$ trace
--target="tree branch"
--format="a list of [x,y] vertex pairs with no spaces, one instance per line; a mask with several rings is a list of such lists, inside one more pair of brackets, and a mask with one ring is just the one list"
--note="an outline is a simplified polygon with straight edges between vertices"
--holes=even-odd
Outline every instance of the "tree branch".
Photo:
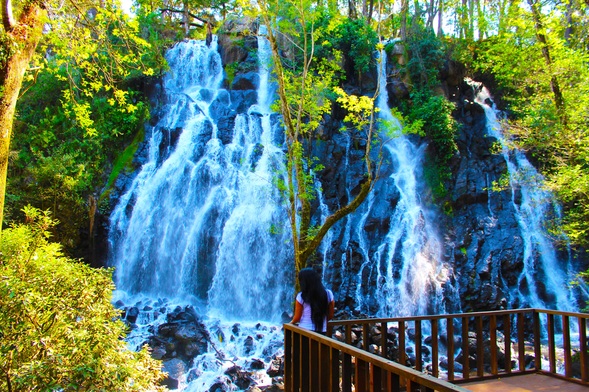
[[16,24],[16,23],[13,16],[11,0],[2,0],[2,20],[5,31],[6,32],[7,32],[13,28]]
[[[189,16],[196,19],[205,24],[208,22],[209,23],[214,27],[216,27],[215,23],[209,20],[206,20],[190,12],[187,12]],[[183,10],[179,10],[170,8],[161,8],[160,11],[162,13],[164,12],[179,13],[183,14],[184,12]]]

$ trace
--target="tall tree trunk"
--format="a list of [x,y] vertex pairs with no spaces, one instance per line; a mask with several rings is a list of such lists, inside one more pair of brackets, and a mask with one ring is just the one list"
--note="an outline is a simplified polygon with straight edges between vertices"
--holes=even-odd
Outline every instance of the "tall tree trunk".
[[405,42],[407,41],[407,18],[408,4],[408,0],[401,0],[401,22],[400,33],[402,41]]
[[566,5],[566,15],[565,13],[566,28],[564,34],[564,38],[568,45],[570,45],[570,40],[572,32],[572,26],[573,22],[572,20],[573,6],[572,1],[574,0],[567,0]]
[[428,7],[427,13],[427,17],[426,28],[431,29],[429,28],[433,29],[433,20],[435,16],[436,12],[435,7],[435,0],[430,0]]
[[486,34],[486,28],[485,9],[485,5],[483,2],[483,6],[481,9],[481,0],[476,0],[477,18],[478,35],[478,39],[480,40],[484,39],[484,35]]
[[443,34],[443,27],[442,29],[443,22],[443,0],[439,0],[438,13],[438,32],[437,34],[439,38],[442,38]]
[[542,52],[550,77],[551,90],[553,94],[554,102],[560,122],[564,125],[567,123],[565,109],[565,102],[557,79],[552,69],[552,60],[550,55],[549,46],[546,37],[543,32],[543,27],[540,12],[538,9],[536,0],[526,0],[530,6],[535,24],[536,35],[538,40],[540,43]]
[[189,36],[190,28],[190,24],[189,7],[188,0],[184,0],[183,3],[183,18],[185,34],[185,38]]
[[[2,222],[6,187],[7,171],[12,127],[15,108],[22,84],[23,78],[32,56],[38,44],[42,34],[43,20],[46,14],[46,10],[42,5],[35,2],[29,2],[22,11],[17,23],[12,17],[12,6],[10,0],[2,0],[2,17],[5,33],[9,38],[3,45],[2,52],[8,54],[7,58],[0,66],[0,85],[3,90],[0,102],[0,231]],[[16,44],[16,48],[10,46],[6,42],[11,40]]]

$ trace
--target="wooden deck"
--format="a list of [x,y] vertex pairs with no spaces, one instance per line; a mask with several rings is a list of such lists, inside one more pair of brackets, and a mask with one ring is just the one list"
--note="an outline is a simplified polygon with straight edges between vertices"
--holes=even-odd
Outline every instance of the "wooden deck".
[[474,392],[533,392],[537,391],[548,392],[564,391],[569,392],[589,392],[589,387],[569,382],[568,381],[545,375],[537,374],[529,374],[510,377],[505,377],[496,379],[479,381],[470,383],[461,383],[460,386]]

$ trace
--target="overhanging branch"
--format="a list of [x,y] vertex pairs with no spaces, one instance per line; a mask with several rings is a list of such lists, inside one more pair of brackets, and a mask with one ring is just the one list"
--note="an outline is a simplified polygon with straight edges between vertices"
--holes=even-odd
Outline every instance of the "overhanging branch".
[[14,27],[16,23],[13,16],[11,0],[2,0],[2,20],[5,31],[6,33]]

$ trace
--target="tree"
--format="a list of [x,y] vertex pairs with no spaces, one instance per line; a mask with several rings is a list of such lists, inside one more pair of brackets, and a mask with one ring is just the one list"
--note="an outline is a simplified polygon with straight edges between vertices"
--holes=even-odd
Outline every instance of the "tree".
[[[104,98],[108,105],[120,108],[131,115],[139,110],[139,106],[134,103],[129,92],[120,88],[121,82],[135,73],[149,75],[165,66],[163,62],[153,57],[148,43],[138,36],[138,23],[130,22],[120,9],[117,2],[80,2],[73,0],[53,4],[50,0],[44,1],[36,0],[26,1],[22,7],[16,9],[19,14],[17,19],[12,18],[13,8],[10,0],[2,2],[3,29],[0,44],[0,86],[2,97],[0,108],[0,121],[3,131],[0,137],[0,222],[3,217],[7,167],[16,104],[29,65],[36,71],[35,75],[29,74],[30,82],[34,84],[38,72],[53,72],[61,83],[60,89],[64,95],[60,97],[66,116],[74,126],[84,130],[85,136],[92,137],[98,133],[93,112],[94,107],[90,102],[96,97]],[[142,61],[151,56],[147,64]]]
[[[589,199],[589,157],[586,147],[589,143],[588,117],[586,109],[589,104],[589,71],[586,65],[589,60],[589,55],[586,45],[577,45],[585,39],[583,26],[566,33],[569,27],[566,4],[545,3],[543,9],[537,1],[527,0],[527,8],[522,2],[512,1],[508,12],[500,14],[501,24],[513,26],[510,30],[499,28],[499,35],[480,43],[478,51],[478,68],[491,69],[504,92],[503,100],[510,106],[510,116],[504,128],[513,146],[527,151],[544,176],[543,186],[557,196],[563,207],[563,218],[555,217],[552,230],[561,239],[574,245],[586,246],[589,242]],[[577,11],[570,17],[585,21],[589,11],[589,6],[579,1]]]
[[3,215],[4,203],[12,127],[16,104],[20,91],[24,76],[32,56],[41,38],[43,23],[47,15],[46,7],[42,2],[34,1],[26,1],[16,21],[13,16],[11,0],[2,0],[2,18],[4,31],[0,40],[0,92],[1,96],[0,107],[0,231]]
[[111,295],[114,288],[111,277],[111,270],[98,270],[64,257],[59,244],[47,242],[48,230],[54,223],[48,215],[32,208],[25,208],[28,224],[21,224],[5,230],[0,241],[0,273],[2,277],[0,284],[0,389],[9,392],[51,390],[74,391],[155,391],[164,389],[156,385],[163,377],[160,362],[152,359],[146,347],[137,353],[129,350],[124,339],[126,326],[119,318],[119,311],[114,308],[111,302]]
[[[337,57],[321,64],[315,57],[315,36],[320,33],[315,30],[319,14],[314,5],[307,0],[291,0],[284,2],[271,2],[264,0],[257,0],[262,19],[267,28],[267,37],[271,46],[274,70],[278,85],[278,101],[277,108],[282,115],[287,147],[287,157],[285,179],[277,178],[277,184],[286,201],[294,249],[295,267],[295,286],[298,291],[298,272],[307,266],[308,259],[312,256],[331,227],[347,215],[355,211],[362,203],[373,188],[379,176],[379,170],[382,159],[377,147],[377,155],[373,150],[377,139],[375,126],[377,110],[374,105],[378,90],[372,98],[349,96],[341,89],[332,87],[334,83],[334,71],[333,64],[337,64]],[[366,144],[364,155],[364,161],[366,169],[366,179],[357,195],[344,206],[334,212],[321,224],[316,227],[311,226],[312,211],[310,202],[314,196],[313,183],[311,175],[314,163],[312,158],[307,155],[305,141],[310,138],[315,128],[319,125],[322,115],[331,109],[331,103],[325,95],[331,88],[338,96],[338,102],[348,111],[347,122],[363,133]],[[293,71],[283,66],[276,34],[288,35],[291,39],[298,38],[300,51],[298,62],[301,66]],[[273,30],[274,26],[279,26],[278,33]]]

